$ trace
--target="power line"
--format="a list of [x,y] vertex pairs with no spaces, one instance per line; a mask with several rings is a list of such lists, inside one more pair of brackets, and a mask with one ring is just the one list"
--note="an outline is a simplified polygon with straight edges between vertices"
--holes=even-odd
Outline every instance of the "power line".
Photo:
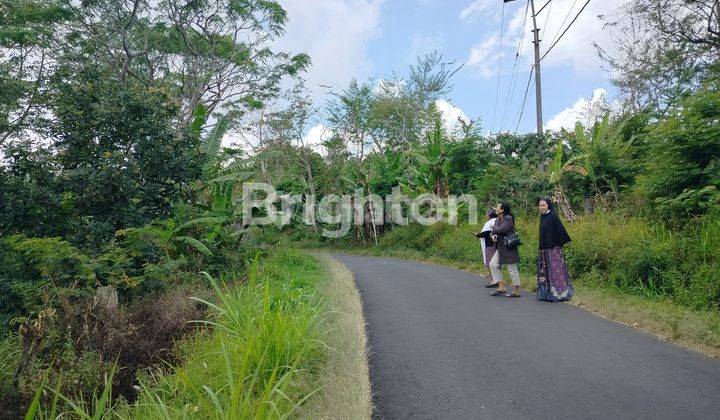
[[[576,21],[588,5],[591,0],[587,0],[583,6],[570,23],[560,35],[552,44],[542,57],[537,61],[540,62],[544,59],[563,37]],[[536,67],[533,64],[530,69],[530,73],[527,84],[522,106],[519,114],[515,132],[517,132],[520,123],[523,115],[525,106],[527,101],[527,97],[531,80],[532,80],[533,70]],[[569,12],[565,20],[566,21],[570,14]],[[574,3],[573,6],[570,10],[574,9]]]
[[[548,0],[548,3],[545,5],[550,4],[550,8],[548,10],[548,14],[547,12],[545,23],[544,21],[543,32],[547,31],[546,30],[548,21],[549,21],[549,17],[551,13],[552,9],[552,5],[551,1],[553,0]],[[539,14],[545,6],[542,7],[540,11],[536,12]]]
[[548,6],[548,4],[550,4],[552,0],[548,0],[536,13],[536,15],[539,15],[546,6]]
[[501,65],[503,44],[504,28],[504,23],[505,1],[502,5],[501,19],[500,26],[501,24],[500,37],[500,45],[498,61],[498,74],[496,87],[496,91],[493,116],[491,127],[491,132],[494,127],[495,122],[497,113],[497,108],[499,97],[499,92],[501,77]]
[[562,33],[560,36],[550,47],[540,59],[541,62],[548,54],[557,44],[577,20],[584,10],[587,7],[591,0],[587,0],[586,2],[574,18]]
[[578,0],[574,0],[572,5],[568,11],[566,15],[555,34],[552,42],[556,41],[560,32],[562,28],[565,24],[572,13],[576,5]]
[[527,16],[529,8],[529,0],[526,3],[526,7],[524,15],[523,27],[516,51],[511,80],[504,108],[503,115],[499,131],[502,131],[511,108],[514,99],[517,82],[517,78],[519,71],[519,58],[522,53],[522,49],[524,44],[525,32],[527,25]]
[[527,100],[529,89],[533,74],[534,66],[535,65],[531,66],[527,83],[521,108],[518,117],[517,123],[514,132],[517,133],[524,111]]

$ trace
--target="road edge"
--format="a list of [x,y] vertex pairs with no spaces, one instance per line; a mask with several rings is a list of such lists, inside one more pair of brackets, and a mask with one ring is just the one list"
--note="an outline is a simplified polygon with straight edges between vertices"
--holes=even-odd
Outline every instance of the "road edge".
[[[718,315],[695,311],[665,302],[661,303],[638,297],[611,293],[611,291],[576,283],[576,296],[565,304],[571,305],[607,320],[639,330],[660,340],[712,359],[720,359],[720,347],[708,345],[702,341],[703,330],[697,327],[698,323],[710,322],[713,317],[713,324],[718,324]],[[384,254],[352,249],[338,249],[332,251],[352,255],[358,255],[388,258],[411,261],[424,264],[442,266],[460,270],[486,278],[480,267],[436,256],[420,256],[412,253],[396,252],[392,250],[383,250]],[[533,275],[521,271],[522,287],[525,292],[534,298],[534,290],[535,279]]]
[[327,278],[319,285],[328,306],[328,321],[329,329],[326,336],[327,357],[319,369],[319,374],[321,389],[300,414],[300,418],[317,419],[370,419],[373,411],[372,396],[369,373],[369,347],[365,320],[361,298],[352,273],[345,265],[324,252],[308,251],[312,256],[320,262],[327,274]]

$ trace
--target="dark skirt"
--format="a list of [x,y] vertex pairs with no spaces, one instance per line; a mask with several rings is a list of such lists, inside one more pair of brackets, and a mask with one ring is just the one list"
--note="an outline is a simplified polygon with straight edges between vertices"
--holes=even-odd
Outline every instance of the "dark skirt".
[[574,293],[574,291],[567,267],[564,259],[562,247],[554,247],[554,248],[539,250],[537,269],[537,296],[538,300],[551,301],[566,301],[570,299]]

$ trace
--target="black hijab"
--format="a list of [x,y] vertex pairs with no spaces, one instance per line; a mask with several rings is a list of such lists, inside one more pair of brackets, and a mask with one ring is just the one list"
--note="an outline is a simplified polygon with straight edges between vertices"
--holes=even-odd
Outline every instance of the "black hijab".
[[571,241],[570,237],[563,225],[557,213],[555,205],[548,198],[544,198],[540,201],[545,201],[548,205],[549,211],[545,214],[540,215],[539,249],[546,249],[561,246]]

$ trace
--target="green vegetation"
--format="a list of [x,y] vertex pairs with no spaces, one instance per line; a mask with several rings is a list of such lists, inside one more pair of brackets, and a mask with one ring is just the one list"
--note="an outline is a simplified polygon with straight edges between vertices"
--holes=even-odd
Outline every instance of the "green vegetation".
[[[170,2],[155,3],[106,0],[76,3],[59,0],[32,0],[0,4],[0,277],[0,417],[48,417],[67,412],[75,417],[106,412],[135,416],[133,403],[151,398],[165,409],[185,410],[182,395],[168,395],[186,385],[194,387],[183,391],[198,407],[188,414],[204,418],[216,410],[229,416],[281,416],[311,393],[292,376],[298,371],[311,369],[324,354],[316,322],[322,317],[315,295],[318,267],[309,257],[264,250],[240,219],[241,198],[236,183],[256,175],[234,162],[239,152],[221,148],[222,136],[248,113],[263,108],[281,95],[281,82],[293,79],[310,64],[307,55],[275,51],[270,44],[282,34],[287,14],[277,3],[269,1]],[[236,376],[227,380],[233,391],[218,382],[214,374],[225,373],[228,365]],[[181,377],[189,374],[202,383],[183,384]],[[210,371],[191,363],[206,358]],[[203,405],[216,397],[222,408]]]
[[[671,231],[661,225],[651,223],[641,218],[616,218],[611,215],[582,216],[567,227],[573,241],[565,248],[565,255],[571,274],[582,282],[590,282],[633,294],[670,299],[680,305],[706,310],[718,310],[720,306],[720,258],[718,238],[720,238],[720,214],[707,215],[697,226],[688,227],[683,236],[673,236]],[[482,265],[482,257],[479,244],[472,234],[477,226],[463,225],[454,227],[444,223],[427,227],[416,225],[396,228],[382,237],[377,250],[408,250],[469,264]],[[518,216],[517,228],[527,245],[521,246],[521,269],[528,273],[534,273],[537,256],[536,246],[538,231],[537,216]]]
[[[473,194],[483,208],[502,200],[513,204],[524,240],[523,270],[533,271],[536,197],[549,194],[559,202],[574,240],[566,256],[579,285],[589,291],[576,297],[585,307],[651,306],[673,337],[695,336],[709,348],[717,348],[717,316],[720,305],[720,69],[714,4],[681,0],[627,2],[608,22],[619,35],[613,56],[601,50],[621,93],[617,107],[602,104],[572,130],[537,135],[508,132],[484,136],[480,120],[446,123],[437,106],[450,92],[457,67],[435,52],[419,58],[404,74],[381,78],[382,82],[354,80],[322,109],[315,107],[300,75],[311,64],[308,55],[275,50],[288,17],[277,1],[116,1],[19,0],[0,4],[0,416],[52,417],[61,412],[83,417],[112,413],[121,417],[280,417],[286,414],[343,417],[346,412],[369,414],[363,357],[351,358],[345,377],[335,368],[331,346],[363,352],[363,342],[325,332],[329,321],[362,335],[357,322],[336,317],[321,298],[321,266],[302,253],[267,247],[278,239],[330,243],[319,235],[326,224],[300,225],[308,201],[301,201],[295,213],[282,212],[290,226],[255,228],[242,219],[242,181],[269,182],[279,193],[321,197],[333,194],[389,194],[396,186],[407,196]],[[478,264],[480,255],[469,226],[399,227],[366,217],[353,226],[343,245],[376,244],[372,252],[405,254]],[[304,133],[319,112],[329,128],[321,153],[304,143]],[[223,147],[223,137],[233,130],[258,140],[247,149]],[[330,293],[327,299],[357,315],[358,303]],[[348,399],[314,393],[321,385],[327,390],[353,389]],[[646,32],[638,41],[627,22],[638,23]],[[669,301],[674,305],[666,318],[659,313]],[[340,289],[351,295],[346,273]],[[317,407],[307,407],[311,395],[317,396]],[[377,210],[365,202],[366,213]]]
[[322,324],[326,315],[316,286],[322,273],[317,262],[307,255],[294,251],[277,250],[261,266],[251,268],[247,282],[241,286],[214,284],[217,303],[205,302],[212,308],[210,319],[206,322],[213,327],[212,333],[198,335],[183,343],[179,349],[183,363],[167,372],[155,372],[142,382],[138,400],[130,407],[117,409],[120,417],[143,418],[238,418],[282,417],[294,411],[314,393],[312,377],[323,357]]
[[[436,103],[452,89],[451,80],[454,68],[437,53],[421,57],[405,74],[383,79],[381,83],[353,80],[326,108],[331,136],[324,144],[327,156],[306,166],[291,153],[277,154],[272,140],[264,143],[258,155],[249,161],[259,166],[277,168],[263,176],[286,193],[349,194],[360,188],[367,194],[387,195],[397,185],[410,199],[431,191],[440,196],[473,194],[484,211],[500,201],[508,202],[519,217],[518,227],[525,238],[522,269],[533,273],[536,262],[536,199],[548,195],[558,204],[574,241],[566,251],[571,273],[581,284],[592,285],[623,295],[665,300],[683,309],[717,313],[720,308],[720,230],[720,125],[720,85],[718,36],[701,25],[713,11],[709,3],[672,0],[660,5],[652,1],[628,2],[614,15],[605,17],[611,27],[627,36],[618,38],[613,56],[602,50],[601,55],[615,71],[614,80],[622,94],[615,104],[604,103],[588,110],[574,129],[540,135],[505,132],[483,136],[480,120],[444,123]],[[352,226],[350,237],[338,241],[320,237],[322,224],[306,227],[295,221],[280,231],[282,236],[306,243],[346,247],[374,245],[372,253],[408,253],[425,258],[439,257],[477,265],[482,257],[471,235],[476,226],[439,224],[427,228],[417,225],[378,224],[368,214],[374,207],[365,203],[365,218]],[[636,39],[630,21],[639,24],[646,33],[641,40]],[[424,206],[423,211],[445,215],[449,209]],[[287,110],[303,108],[303,102],[297,101]],[[691,22],[698,24],[689,32],[682,29]],[[668,16],[666,10],[675,10],[679,16]],[[297,154],[309,154],[306,149],[296,148]],[[468,209],[460,207],[461,221]]]
[[[211,308],[206,321],[197,321],[210,327],[182,340],[175,349],[177,362],[170,367],[153,369],[141,374],[137,400],[133,404],[115,396],[111,380],[114,371],[110,371],[101,392],[92,396],[93,400],[69,397],[45,377],[43,391],[51,397],[32,405],[29,413],[40,418],[55,418],[50,413],[66,414],[81,418],[100,416],[123,418],[280,418],[296,412],[306,402],[320,394],[327,400],[339,397],[340,391],[328,387],[338,375],[330,373],[324,368],[327,328],[333,328],[334,322],[327,323],[331,308],[323,297],[322,288],[347,282],[330,273],[327,260],[322,264],[306,253],[277,247],[261,263],[255,262],[250,267],[248,278],[241,283],[219,283],[205,273],[216,294],[212,300],[194,299]],[[363,362],[364,354],[360,348],[349,349],[332,348]],[[356,384],[367,380],[366,360],[363,371],[351,378]],[[349,413],[359,405],[339,406],[342,412]],[[14,356],[9,350],[3,349],[3,361]],[[344,297],[331,299],[331,304],[341,304]],[[359,392],[351,396],[369,395],[369,385],[365,394]],[[321,371],[323,384],[319,387]]]

